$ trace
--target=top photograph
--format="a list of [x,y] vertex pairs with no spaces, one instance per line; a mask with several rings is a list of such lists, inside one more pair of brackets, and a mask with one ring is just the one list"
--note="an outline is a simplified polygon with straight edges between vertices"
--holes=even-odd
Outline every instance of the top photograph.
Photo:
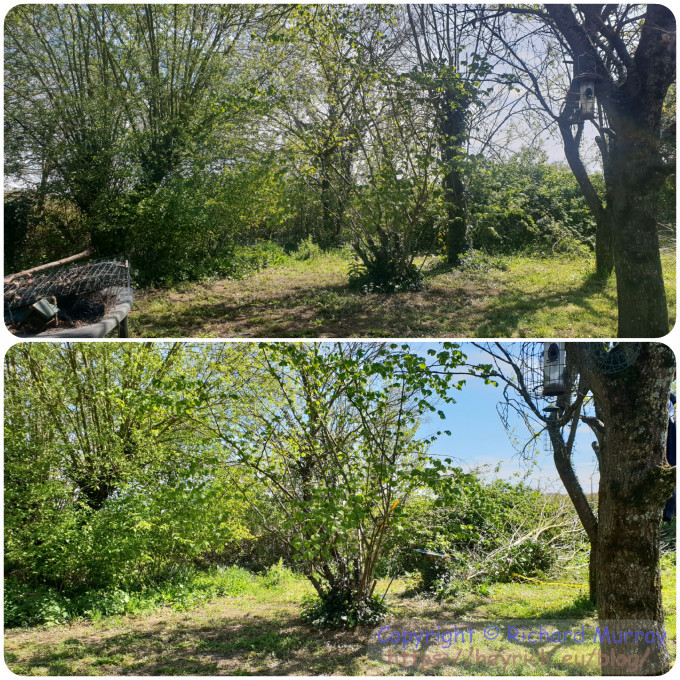
[[674,326],[676,314],[676,22],[668,7],[642,4],[536,5],[407,4],[385,5],[42,4],[13,6],[4,18],[4,331],[23,338],[664,338]]

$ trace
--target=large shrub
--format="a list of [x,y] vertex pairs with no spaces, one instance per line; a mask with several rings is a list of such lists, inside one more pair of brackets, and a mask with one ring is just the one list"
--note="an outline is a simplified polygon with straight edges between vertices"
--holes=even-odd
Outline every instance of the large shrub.
[[262,167],[246,166],[237,170],[226,168],[220,172],[196,166],[185,172],[178,172],[158,185],[127,193],[118,201],[96,215],[97,240],[107,252],[124,253],[130,257],[139,283],[169,283],[213,274],[228,275],[240,272],[239,247],[256,239],[259,224],[276,212],[276,206],[270,199],[273,177],[264,163]]
[[[571,252],[594,247],[595,222],[570,170],[562,165],[548,162],[545,153],[525,149],[504,162],[481,159],[470,165],[468,214],[470,223],[469,236],[473,248],[494,252],[536,251],[541,252]],[[596,185],[601,184],[601,179],[596,177]]]

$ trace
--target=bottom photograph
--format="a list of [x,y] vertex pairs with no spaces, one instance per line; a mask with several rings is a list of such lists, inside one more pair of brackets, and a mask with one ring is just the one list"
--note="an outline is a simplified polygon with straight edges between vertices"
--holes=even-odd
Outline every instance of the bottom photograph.
[[4,661],[17,675],[195,675],[537,675],[659,675],[669,671],[676,658],[676,359],[665,344],[640,342],[354,342],[125,342],[19,343],[4,358]]

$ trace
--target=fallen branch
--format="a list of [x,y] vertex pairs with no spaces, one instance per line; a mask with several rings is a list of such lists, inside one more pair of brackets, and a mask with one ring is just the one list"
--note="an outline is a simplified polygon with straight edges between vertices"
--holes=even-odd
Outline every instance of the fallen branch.
[[48,263],[16,273],[8,275],[4,277],[4,283],[7,284],[20,277],[33,275],[33,273],[55,267],[85,258],[93,254],[93,250],[91,248],[80,253],[64,258],[60,260]]

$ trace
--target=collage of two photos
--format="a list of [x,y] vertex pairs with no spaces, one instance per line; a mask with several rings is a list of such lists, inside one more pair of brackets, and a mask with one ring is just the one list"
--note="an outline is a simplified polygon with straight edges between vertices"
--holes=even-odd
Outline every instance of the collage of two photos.
[[4,664],[17,676],[416,675],[664,675],[676,658],[676,186],[676,17],[664,5],[318,4],[14,4],[3,18],[4,172],[3,486]]

